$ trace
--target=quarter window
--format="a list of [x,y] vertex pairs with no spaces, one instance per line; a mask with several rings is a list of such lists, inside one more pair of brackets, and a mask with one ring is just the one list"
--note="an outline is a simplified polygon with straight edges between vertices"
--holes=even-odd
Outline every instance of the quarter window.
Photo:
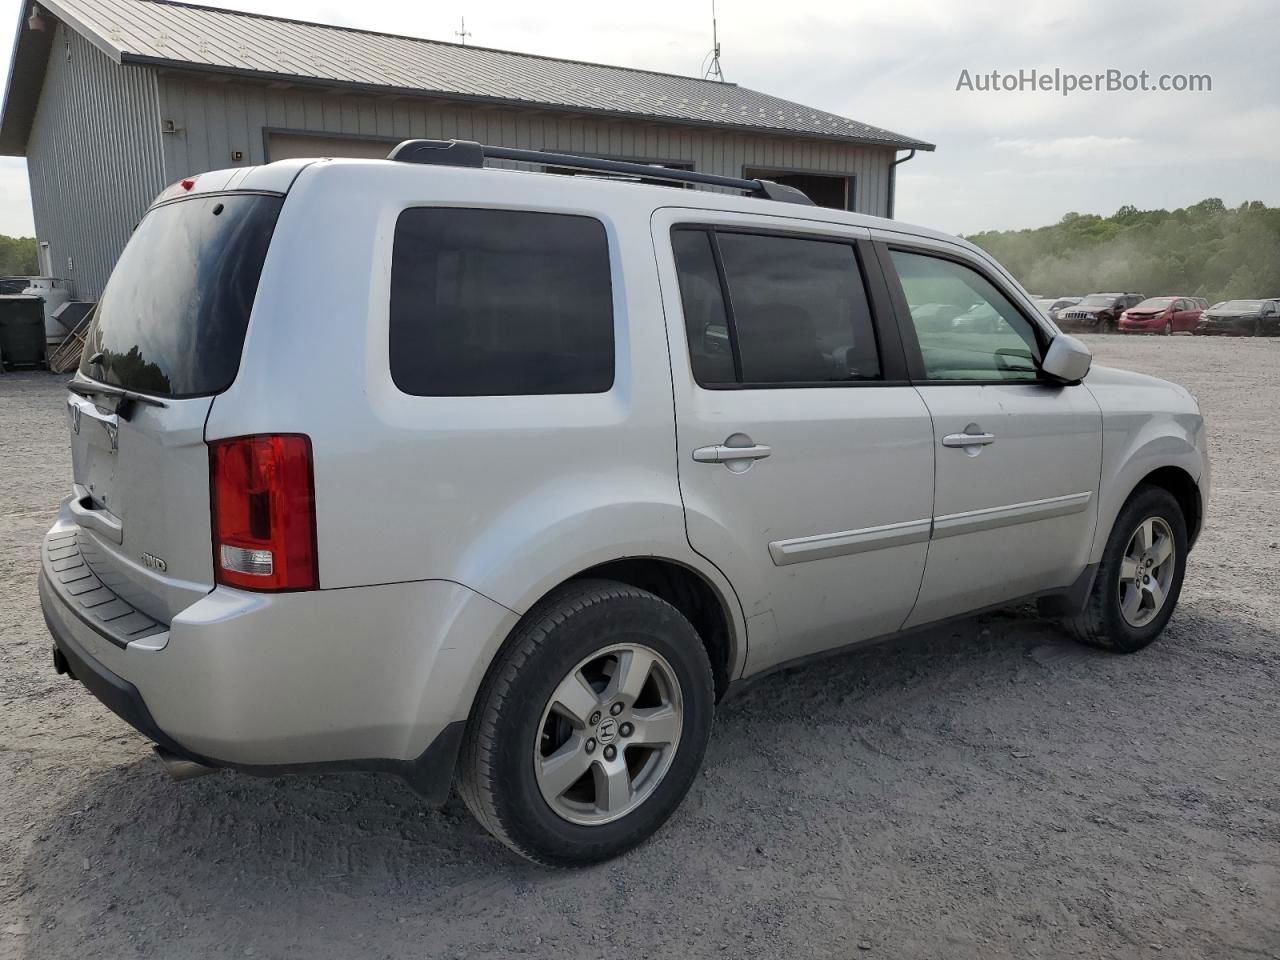
[[608,245],[603,224],[589,217],[527,212],[444,208],[411,208],[398,218],[393,248],[390,307],[390,372],[399,390],[421,396],[489,396],[596,393],[609,390],[614,380],[614,331]]
[[933,380],[1027,381],[1037,379],[1040,350],[1033,326],[994,285],[973,269],[943,258],[896,250],[891,252],[921,350],[926,379]]
[[846,242],[711,230],[681,230],[673,236],[693,372],[698,384],[711,387],[735,382],[748,385],[837,383],[880,379],[881,371],[866,294],[854,247]]

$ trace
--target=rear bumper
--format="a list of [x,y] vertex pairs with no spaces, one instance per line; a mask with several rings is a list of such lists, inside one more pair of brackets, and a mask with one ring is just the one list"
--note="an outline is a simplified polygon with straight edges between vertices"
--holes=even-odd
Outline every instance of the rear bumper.
[[42,610],[47,627],[54,640],[55,659],[60,654],[71,677],[79,681],[100,701],[118,716],[155,743],[177,754],[203,762],[173,740],[159,728],[136,687],[105,668],[82,648],[65,621],[65,608],[55,600],[53,588],[45,572],[41,571],[38,586]]
[[[399,774],[425,795],[446,797],[462,729],[489,657],[517,619],[515,613],[455,583],[438,581],[264,596],[219,588],[183,611],[160,631],[123,644],[84,613],[55,575],[46,549],[39,585],[42,609],[56,647],[77,679],[112,711],[166,750],[195,762],[265,775],[331,769],[375,770]],[[68,530],[61,521],[49,536],[65,538]]]

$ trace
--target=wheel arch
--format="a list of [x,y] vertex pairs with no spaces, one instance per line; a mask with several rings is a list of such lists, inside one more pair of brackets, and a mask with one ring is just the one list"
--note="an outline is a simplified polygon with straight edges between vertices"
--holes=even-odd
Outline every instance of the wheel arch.
[[1184,468],[1176,465],[1170,465],[1157,468],[1148,473],[1135,485],[1126,498],[1126,502],[1139,489],[1145,486],[1159,487],[1169,492],[1175,499],[1182,510],[1187,526],[1188,547],[1193,546],[1201,530],[1203,522],[1204,506],[1200,488],[1194,477]]
[[712,666],[717,702],[722,698],[730,682],[741,674],[746,658],[747,641],[745,623],[740,603],[730,584],[720,576],[686,561],[666,556],[646,554],[621,556],[595,562],[566,574],[520,605],[521,617],[512,627],[484,666],[484,677],[488,675],[499,660],[519,625],[533,608],[562,585],[575,580],[590,579],[612,580],[651,592],[672,605],[690,621],[703,643]]

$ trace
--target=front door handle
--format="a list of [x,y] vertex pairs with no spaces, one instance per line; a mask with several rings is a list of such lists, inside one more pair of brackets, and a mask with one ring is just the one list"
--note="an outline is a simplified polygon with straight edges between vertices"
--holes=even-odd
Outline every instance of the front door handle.
[[943,446],[951,448],[960,448],[989,445],[995,442],[995,436],[990,433],[959,433],[944,436],[941,442]]
[[707,463],[725,463],[735,461],[754,461],[769,457],[773,451],[769,446],[758,444],[740,447],[724,445],[716,445],[697,448],[693,451],[693,459],[698,462]]

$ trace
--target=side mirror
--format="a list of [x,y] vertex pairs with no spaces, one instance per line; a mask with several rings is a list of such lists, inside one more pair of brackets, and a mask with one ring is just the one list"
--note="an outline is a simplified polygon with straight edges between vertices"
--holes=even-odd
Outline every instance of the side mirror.
[[1053,379],[1066,384],[1077,383],[1083,379],[1090,369],[1092,357],[1088,346],[1079,339],[1063,334],[1058,334],[1052,341],[1041,365],[1042,372]]

